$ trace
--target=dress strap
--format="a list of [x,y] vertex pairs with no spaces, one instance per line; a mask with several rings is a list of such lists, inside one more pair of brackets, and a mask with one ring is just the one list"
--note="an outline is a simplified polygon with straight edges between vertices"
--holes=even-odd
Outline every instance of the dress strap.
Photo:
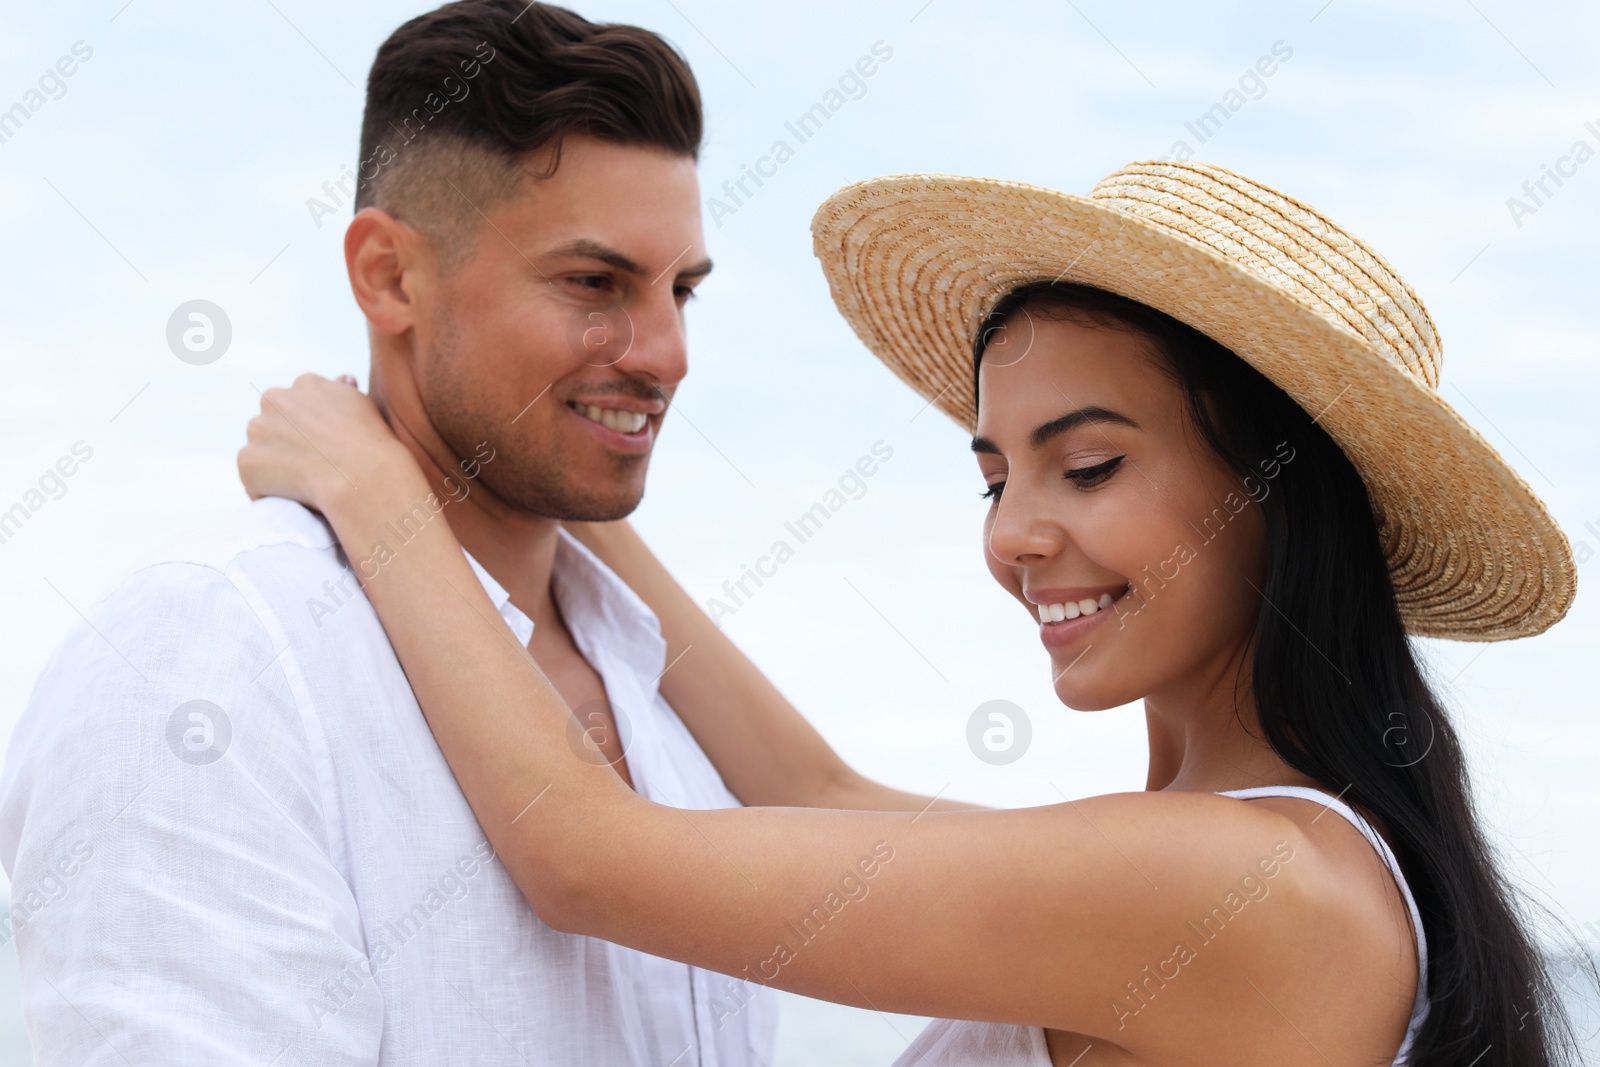
[[1416,994],[1406,1035],[1393,1064],[1397,1067],[1408,1063],[1410,1050],[1428,1012],[1429,1003],[1427,990],[1428,962],[1426,939],[1418,908],[1397,859],[1388,845],[1367,820],[1338,797],[1322,790],[1303,786],[1280,785],[1218,791],[1218,795],[1244,799],[1279,796],[1303,799],[1323,804],[1325,811],[1334,811],[1355,827],[1367,839],[1389,870],[1405,901],[1413,929],[1417,954],[1418,974]]

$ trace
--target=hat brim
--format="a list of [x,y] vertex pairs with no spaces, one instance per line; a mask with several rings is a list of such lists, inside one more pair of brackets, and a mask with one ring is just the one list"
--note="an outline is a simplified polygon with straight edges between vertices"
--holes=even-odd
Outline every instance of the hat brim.
[[1088,198],[1015,182],[936,175],[909,175],[873,179],[841,189],[821,205],[812,222],[813,241],[836,304],[864,344],[901,379],[970,432],[977,418],[971,351],[981,319],[1008,290],[1031,282],[1057,280],[1101,288],[1149,305],[1205,333],[1259,369],[1313,416],[1352,460],[1368,489],[1403,622],[1413,635],[1471,641],[1493,641],[1539,634],[1564,617],[1575,595],[1576,571],[1567,539],[1540,499],[1490,444],[1427,384],[1385,359],[1369,342],[1300,299],[1196,241]]

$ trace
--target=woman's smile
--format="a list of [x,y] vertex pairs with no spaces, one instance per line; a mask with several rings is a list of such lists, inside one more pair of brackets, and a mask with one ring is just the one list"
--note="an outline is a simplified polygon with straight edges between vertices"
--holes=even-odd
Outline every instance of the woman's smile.
[[1076,643],[1108,615],[1116,613],[1114,607],[1131,589],[1131,583],[1124,582],[1120,586],[1110,587],[1045,588],[1027,591],[1024,595],[1027,601],[1035,607],[1039,618],[1041,640],[1047,648],[1063,648]]

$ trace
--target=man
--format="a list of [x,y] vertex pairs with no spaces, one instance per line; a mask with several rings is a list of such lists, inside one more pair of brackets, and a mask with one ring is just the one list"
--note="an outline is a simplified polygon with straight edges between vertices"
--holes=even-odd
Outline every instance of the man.
[[[6,933],[18,946],[29,1028],[40,1067],[153,1063],[168,1065],[445,1064],[743,1065],[770,1062],[775,1022],[765,989],[544,927],[498,863],[433,739],[361,586],[427,522],[449,521],[502,614],[578,714],[573,753],[610,764],[644,795],[683,807],[737,804],[657,685],[668,666],[657,622],[636,596],[560,527],[560,520],[615,520],[639,503],[650,449],[685,368],[683,306],[708,270],[694,167],[702,130],[698,88],[680,56],[653,34],[518,0],[463,0],[406,23],[379,50],[369,78],[355,216],[343,246],[353,293],[370,326],[372,396],[432,478],[437,493],[394,521],[392,538],[347,561],[321,517],[284,499],[264,499],[134,571],[67,639],[48,664],[13,738],[0,788],[0,858],[14,883]],[[914,805],[862,783],[811,733],[789,802]],[[765,709],[793,737],[798,717],[769,692]]]

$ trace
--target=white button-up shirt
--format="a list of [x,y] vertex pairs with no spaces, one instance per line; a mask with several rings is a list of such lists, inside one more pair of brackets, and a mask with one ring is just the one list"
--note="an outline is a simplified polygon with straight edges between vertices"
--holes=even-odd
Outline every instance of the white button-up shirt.
[[[735,1067],[771,1063],[776,1013],[770,990],[589,938],[558,933],[539,922],[497,859],[434,740],[381,625],[322,518],[285,499],[265,499],[137,569],[76,626],[48,663],[12,739],[0,785],[0,859],[12,880],[12,905],[0,933],[17,944],[28,1027],[39,1067],[374,1065],[636,1065],[640,1067]],[[654,800],[695,809],[738,805],[657,687],[665,652],[656,618],[620,580],[563,530],[551,586],[567,626],[631,730],[626,757],[637,790]],[[472,565],[518,639],[527,642],[534,626],[475,560]]]

